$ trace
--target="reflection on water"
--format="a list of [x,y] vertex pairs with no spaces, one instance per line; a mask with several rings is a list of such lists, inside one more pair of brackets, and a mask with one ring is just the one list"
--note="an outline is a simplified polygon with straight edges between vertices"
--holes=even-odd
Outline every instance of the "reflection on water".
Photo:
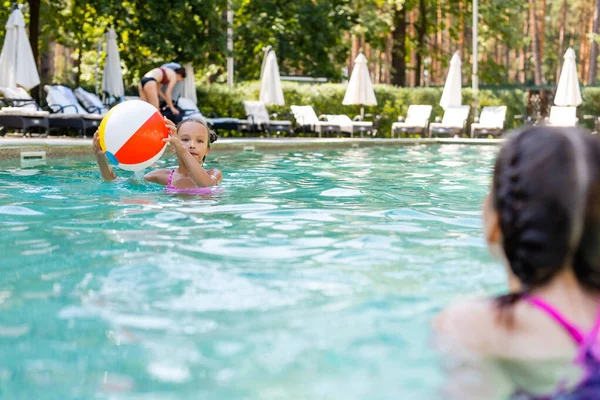
[[[486,192],[496,148],[448,145],[268,153],[253,152],[213,154],[209,166],[224,170],[223,192],[201,197],[168,195],[158,186],[121,179],[115,184],[102,183],[93,162],[68,159],[32,169],[0,166],[0,313],[0,351],[4,360],[0,367],[0,392],[9,398],[228,399],[344,399],[435,398],[440,379],[439,362],[428,341],[430,317],[455,295],[494,291],[502,287],[502,273],[488,258],[481,234],[480,206]],[[174,160],[162,160],[163,167],[172,167]]]

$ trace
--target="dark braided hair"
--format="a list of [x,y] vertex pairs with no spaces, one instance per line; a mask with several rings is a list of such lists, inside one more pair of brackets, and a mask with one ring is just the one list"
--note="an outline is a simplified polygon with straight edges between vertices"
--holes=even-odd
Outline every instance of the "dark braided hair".
[[545,285],[567,265],[573,265],[575,275],[582,286],[600,290],[600,140],[586,132],[571,128],[556,128],[537,126],[513,134],[501,150],[495,164],[492,195],[494,208],[498,212],[503,241],[504,252],[513,273],[522,283],[523,291],[498,297],[498,304],[503,308],[514,304],[532,289]]

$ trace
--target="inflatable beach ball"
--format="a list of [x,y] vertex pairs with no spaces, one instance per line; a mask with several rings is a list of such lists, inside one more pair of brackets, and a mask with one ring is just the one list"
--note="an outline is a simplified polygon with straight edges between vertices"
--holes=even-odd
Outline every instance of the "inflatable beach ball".
[[168,137],[168,129],[160,112],[150,104],[140,100],[129,100],[114,107],[104,116],[99,128],[99,137],[100,145],[110,163],[123,169],[131,171],[140,171],[152,165],[161,157],[167,144],[162,140]]

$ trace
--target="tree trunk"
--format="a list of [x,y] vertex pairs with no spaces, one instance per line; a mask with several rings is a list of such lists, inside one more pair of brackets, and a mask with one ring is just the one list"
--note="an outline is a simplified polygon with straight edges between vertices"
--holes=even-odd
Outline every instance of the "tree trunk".
[[[544,56],[545,42],[546,21],[547,9],[547,4],[546,0],[535,0],[541,3],[541,8],[538,3],[538,6],[537,21],[539,21],[538,33],[539,43],[539,47],[540,59],[543,65]],[[542,81],[546,82],[545,81],[544,77],[542,77]]]
[[592,30],[593,24],[593,15],[586,13],[584,16],[584,20],[580,21],[580,42],[581,44],[579,58],[580,56],[580,65],[579,78],[584,82],[588,74],[588,62],[590,58],[590,43],[588,37],[588,33]]
[[407,26],[406,21],[406,10],[405,3],[400,10],[397,10],[394,15],[394,24],[395,28],[393,32],[392,63],[392,69],[393,73],[392,78],[392,84],[399,86],[406,86],[406,30]]
[[560,17],[559,28],[559,48],[556,78],[557,85],[559,80],[562,67],[562,63],[563,57],[565,51],[564,49],[565,29],[567,14],[567,0],[563,0]]
[[384,61],[384,83],[391,84],[391,78],[390,73],[392,62],[392,57],[393,39],[391,34],[386,35],[386,47]]
[[596,38],[599,29],[600,9],[600,0],[596,0],[593,24],[592,35],[592,39],[589,66],[588,77],[587,81],[588,85],[592,85],[596,83],[597,71],[598,45]]
[[459,27],[458,32],[459,30],[458,41],[458,49],[460,56],[462,60],[466,59],[465,52],[465,45],[464,47],[465,39],[465,24],[464,22],[465,10],[463,10],[463,5],[462,1],[458,1],[459,21]]
[[[526,70],[528,70],[527,59],[526,54],[527,50],[526,46],[522,46],[519,53],[519,57],[517,73],[517,81],[522,84],[526,84],[527,78]],[[527,37],[529,34],[529,26],[530,18],[525,18],[523,26],[523,37]]]
[[436,38],[435,45],[435,54],[433,58],[433,67],[431,73],[430,84],[436,85],[439,80],[438,76],[441,70],[443,70],[441,62],[442,58],[443,50],[443,40],[442,17],[441,1],[437,1],[436,18],[434,22],[437,28],[436,31],[438,32],[434,34]]
[[530,20],[533,56],[534,62],[534,82],[536,86],[542,85],[541,58],[540,45],[537,26],[536,17],[536,0],[529,0],[530,6]]
[[39,67],[38,49],[39,35],[39,29],[40,7],[40,0],[29,0],[30,18],[29,27],[30,39],[30,43],[35,61],[37,66]]
[[417,39],[418,45],[416,54],[415,75],[415,86],[417,87],[421,86],[421,70],[422,60],[425,44],[425,38],[427,27],[426,11],[426,7],[425,0],[419,0],[419,22],[417,26]]

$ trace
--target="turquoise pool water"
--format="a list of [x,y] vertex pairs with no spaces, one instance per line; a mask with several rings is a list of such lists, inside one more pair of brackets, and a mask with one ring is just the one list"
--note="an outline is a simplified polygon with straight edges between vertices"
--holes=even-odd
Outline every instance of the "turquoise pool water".
[[[502,270],[487,254],[481,232],[480,207],[488,188],[496,147],[447,145],[274,152],[219,153],[211,157],[209,166],[224,170],[224,192],[212,196],[182,197],[163,194],[161,187],[126,182],[103,184],[92,160],[60,160],[41,167],[21,168],[16,164],[0,163],[0,399],[434,399],[442,378],[439,360],[432,348],[429,321],[442,306],[460,295],[495,292],[504,286]],[[164,160],[164,167],[173,165],[174,160]]]

